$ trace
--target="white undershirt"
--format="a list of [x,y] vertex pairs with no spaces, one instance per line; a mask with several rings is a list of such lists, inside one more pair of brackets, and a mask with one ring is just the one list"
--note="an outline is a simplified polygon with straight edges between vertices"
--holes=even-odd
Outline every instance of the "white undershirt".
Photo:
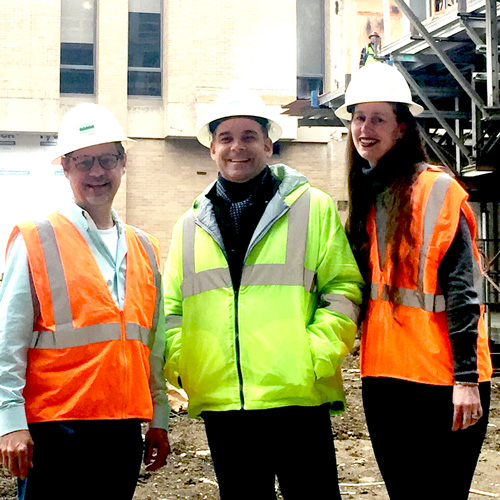
[[116,225],[111,228],[107,229],[97,229],[98,233],[102,239],[106,246],[110,252],[114,260],[116,260],[117,249],[118,241],[118,231]]

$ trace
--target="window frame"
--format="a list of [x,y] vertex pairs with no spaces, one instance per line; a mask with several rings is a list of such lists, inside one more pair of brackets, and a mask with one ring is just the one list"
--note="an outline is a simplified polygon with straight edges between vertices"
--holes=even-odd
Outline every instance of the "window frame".
[[[128,20],[128,51],[129,55],[127,63],[127,98],[153,99],[155,100],[163,98],[163,49],[164,27],[163,18],[164,20],[164,4],[163,0],[158,0],[159,4],[159,12],[150,12],[148,13],[159,15],[159,38],[158,42],[159,46],[159,67],[135,66],[129,66],[131,44],[130,43],[130,14],[133,13],[139,14],[148,12],[140,12],[130,10],[130,3],[129,1]],[[155,74],[160,74],[159,90],[159,94],[142,94],[130,93],[130,89],[131,73],[136,75]]]
[[[92,8],[93,12],[92,21],[93,32],[92,51],[92,59],[93,63],[92,65],[72,64],[64,64],[61,62],[63,53],[63,43],[75,43],[73,42],[63,42],[62,37],[63,16],[62,13],[62,4],[65,0],[61,0],[61,30],[60,53],[60,94],[66,96],[96,96],[97,78],[97,69],[96,65],[97,53],[97,4],[98,0],[89,0],[93,3]],[[92,82],[92,93],[80,92],[64,92],[62,87],[63,85],[63,80],[62,76],[63,70],[92,71],[93,75]]]

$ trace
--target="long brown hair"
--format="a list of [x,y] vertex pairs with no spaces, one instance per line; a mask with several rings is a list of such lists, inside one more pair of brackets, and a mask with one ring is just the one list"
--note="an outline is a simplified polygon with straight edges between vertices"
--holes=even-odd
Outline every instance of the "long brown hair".
[[[403,240],[412,246],[414,238],[410,230],[412,215],[411,203],[413,186],[419,173],[424,169],[427,159],[415,119],[406,105],[399,103],[392,103],[396,117],[397,123],[406,125],[404,136],[398,140],[395,146],[380,160],[375,168],[370,169],[368,162],[361,157],[355,148],[351,132],[349,131],[346,157],[348,170],[349,210],[346,229],[349,240],[362,274],[367,284],[371,281],[369,262],[369,239],[367,229],[367,221],[368,215],[378,196],[383,196],[384,203],[388,210],[389,217],[387,222],[386,243],[390,243],[391,253],[393,258],[397,255]],[[369,285],[365,289],[365,300],[369,295]],[[391,276],[392,281],[391,285],[395,285],[395,276]]]

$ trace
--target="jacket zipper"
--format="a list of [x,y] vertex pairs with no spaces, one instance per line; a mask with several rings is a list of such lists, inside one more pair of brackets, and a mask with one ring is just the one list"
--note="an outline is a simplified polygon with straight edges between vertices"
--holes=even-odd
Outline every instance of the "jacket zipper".
[[243,410],[245,406],[244,392],[243,383],[243,377],[241,363],[241,356],[239,328],[239,323],[238,318],[239,316],[238,307],[239,291],[235,290],[234,292],[235,308],[235,339],[236,359],[237,369],[239,384],[239,392],[241,409]]

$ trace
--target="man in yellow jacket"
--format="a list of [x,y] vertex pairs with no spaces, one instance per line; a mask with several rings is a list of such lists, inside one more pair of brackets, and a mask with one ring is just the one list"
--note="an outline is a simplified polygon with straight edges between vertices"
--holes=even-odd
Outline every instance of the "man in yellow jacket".
[[369,44],[364,47],[361,52],[359,66],[360,68],[364,66],[369,63],[376,62],[381,50],[381,38],[378,32],[374,31],[368,36],[369,40]]
[[326,193],[311,187],[304,176],[284,164],[267,165],[282,130],[260,98],[250,91],[230,90],[221,94],[212,105],[210,117],[199,131],[198,139],[209,151],[219,170],[219,178],[205,190],[176,224],[164,275],[164,286],[167,338],[166,374],[170,382],[185,389],[189,397],[189,415],[203,418],[222,500],[275,498],[275,478],[278,477],[284,499],[303,498],[340,499],[330,413],[343,411],[345,403],[341,374],[341,361],[352,347],[355,336],[362,281],[332,199]]
[[61,123],[58,148],[53,163],[61,165],[70,183],[74,198],[58,212],[38,221],[31,221],[16,226],[8,244],[6,271],[0,294],[0,453],[3,466],[19,479],[18,494],[20,499],[106,499],[129,500],[133,498],[143,453],[141,423],[149,420],[144,460],[149,471],[163,466],[170,451],[167,432],[169,409],[163,372],[165,343],[158,241],[153,237],[122,222],[111,206],[125,171],[127,157],[124,146],[131,143],[111,111],[97,104],[83,103],[71,109]]

